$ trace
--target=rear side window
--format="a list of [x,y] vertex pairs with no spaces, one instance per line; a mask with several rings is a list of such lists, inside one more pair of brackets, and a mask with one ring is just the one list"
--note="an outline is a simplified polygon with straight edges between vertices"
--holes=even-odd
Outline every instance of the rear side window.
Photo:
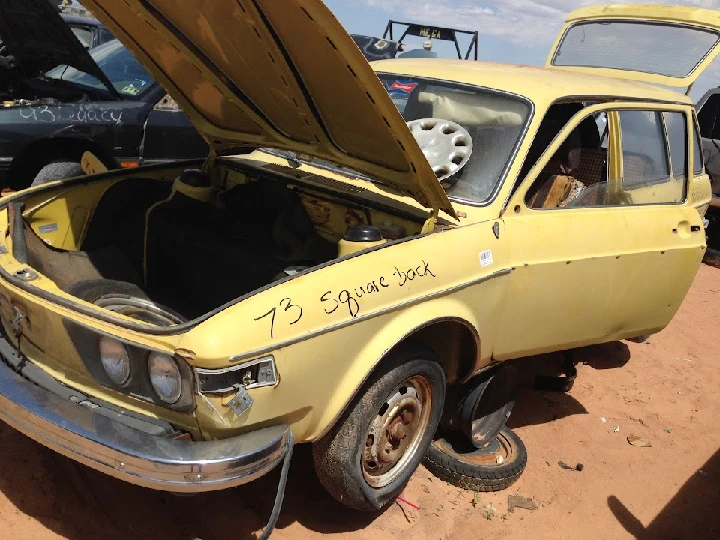
[[694,131],[694,143],[693,147],[694,165],[694,174],[698,175],[703,174],[704,170],[704,163],[702,151],[702,145],[700,135],[697,129],[697,126],[695,126]]
[[678,112],[664,112],[663,116],[668,137],[670,150],[672,171],[672,176],[678,179],[686,179],[687,163],[687,150],[688,144],[685,114]]
[[623,186],[627,189],[669,179],[670,173],[664,131],[659,113],[652,111],[630,111],[619,111],[622,139]]

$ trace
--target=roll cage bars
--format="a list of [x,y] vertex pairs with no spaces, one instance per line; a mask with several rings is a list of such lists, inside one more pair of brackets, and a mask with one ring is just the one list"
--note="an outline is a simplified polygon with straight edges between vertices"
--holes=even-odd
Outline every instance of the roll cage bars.
[[478,60],[478,31],[470,31],[424,25],[413,23],[408,23],[390,20],[383,35],[383,39],[387,39],[394,40],[393,35],[393,30],[395,25],[407,26],[406,29],[397,42],[400,45],[406,36],[410,35],[430,39],[435,39],[443,41],[450,41],[454,42],[459,59],[463,59],[461,50],[457,37],[458,33],[470,35],[472,39],[464,58],[469,59],[474,48],[474,60]]

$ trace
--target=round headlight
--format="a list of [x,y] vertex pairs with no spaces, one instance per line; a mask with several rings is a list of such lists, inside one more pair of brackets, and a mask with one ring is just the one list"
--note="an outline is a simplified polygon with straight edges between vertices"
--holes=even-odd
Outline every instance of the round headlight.
[[178,366],[174,359],[168,355],[156,352],[152,352],[149,356],[148,361],[149,374],[151,383],[158,397],[165,403],[170,404],[177,402],[181,395],[182,389],[182,377]]
[[127,350],[122,343],[114,339],[107,337],[101,337],[99,344],[101,362],[104,370],[110,380],[116,385],[121,387],[127,384],[131,375],[131,365]]

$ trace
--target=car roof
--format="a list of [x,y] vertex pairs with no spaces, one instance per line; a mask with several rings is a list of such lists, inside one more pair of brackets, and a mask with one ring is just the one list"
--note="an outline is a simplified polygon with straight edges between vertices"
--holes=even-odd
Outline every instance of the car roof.
[[679,92],[651,84],[568,71],[559,69],[477,61],[438,59],[393,59],[376,61],[371,64],[376,72],[452,81],[491,88],[527,97],[537,105],[549,106],[554,101],[567,97],[591,98],[599,97],[692,104],[691,98]]

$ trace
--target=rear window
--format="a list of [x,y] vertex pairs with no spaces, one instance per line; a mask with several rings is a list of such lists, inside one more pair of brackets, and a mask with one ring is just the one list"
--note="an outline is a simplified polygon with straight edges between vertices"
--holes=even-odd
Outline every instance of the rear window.
[[552,61],[552,65],[618,69],[681,78],[690,75],[717,44],[720,37],[718,33],[703,29],[666,23],[656,23],[621,21],[595,21],[572,25],[565,33]]

